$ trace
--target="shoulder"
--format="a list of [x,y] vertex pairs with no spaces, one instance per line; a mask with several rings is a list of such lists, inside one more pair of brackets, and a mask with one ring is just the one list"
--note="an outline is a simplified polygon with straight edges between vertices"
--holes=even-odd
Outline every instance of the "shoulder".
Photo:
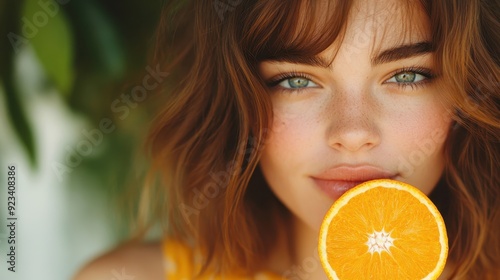
[[75,276],[73,280],[90,280],[129,279],[165,279],[163,267],[163,263],[162,246],[161,242],[155,242],[153,243],[127,243],[121,245],[109,252],[93,260],[82,268]]

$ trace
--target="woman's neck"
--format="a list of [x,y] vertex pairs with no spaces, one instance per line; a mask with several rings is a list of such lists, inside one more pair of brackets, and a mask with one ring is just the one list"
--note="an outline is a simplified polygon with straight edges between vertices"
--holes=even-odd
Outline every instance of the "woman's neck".
[[289,242],[284,238],[280,238],[275,250],[268,263],[268,268],[275,273],[287,279],[328,279],[323,271],[319,258],[317,247],[318,237],[318,233],[293,216],[291,219],[290,228],[285,229],[285,233],[289,238]]

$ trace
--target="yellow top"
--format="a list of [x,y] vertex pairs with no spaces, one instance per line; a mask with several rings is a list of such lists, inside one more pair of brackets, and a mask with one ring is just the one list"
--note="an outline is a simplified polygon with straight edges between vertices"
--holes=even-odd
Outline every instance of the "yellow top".
[[[166,279],[171,280],[192,280],[196,273],[201,267],[201,256],[195,253],[195,250],[177,241],[167,239],[162,241],[162,249],[164,257],[164,266]],[[232,274],[223,276],[217,275],[208,272],[203,274],[203,276],[196,279],[205,280],[220,280],[224,279],[237,280],[249,279],[260,280],[277,280],[282,278],[272,273],[266,272],[260,272],[251,277],[243,277]]]

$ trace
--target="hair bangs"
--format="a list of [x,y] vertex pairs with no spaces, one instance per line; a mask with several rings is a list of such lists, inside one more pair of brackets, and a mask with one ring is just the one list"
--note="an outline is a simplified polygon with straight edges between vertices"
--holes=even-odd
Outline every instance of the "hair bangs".
[[267,60],[285,60],[289,57],[311,57],[317,55],[326,49],[339,38],[342,38],[350,7],[352,1],[317,1],[309,0],[307,1],[262,1],[254,5],[244,19],[240,42],[244,46],[251,61],[257,62]]

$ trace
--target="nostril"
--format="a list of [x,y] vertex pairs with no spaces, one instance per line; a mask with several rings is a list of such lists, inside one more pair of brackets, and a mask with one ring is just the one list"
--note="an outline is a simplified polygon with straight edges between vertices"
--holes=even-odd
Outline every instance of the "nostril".
[[366,150],[371,149],[377,145],[380,141],[380,136],[376,133],[365,130],[361,131],[346,131],[342,132],[338,131],[330,136],[329,142],[331,147],[338,150],[343,150],[347,151],[354,152],[361,150]]
[[329,126],[325,131],[328,143],[332,148],[351,152],[355,152],[361,149],[365,150],[370,149],[378,145],[381,140],[381,132],[380,128],[377,124],[377,120],[372,116],[370,116],[366,113],[370,110],[366,109],[363,112],[344,109],[331,116]]

